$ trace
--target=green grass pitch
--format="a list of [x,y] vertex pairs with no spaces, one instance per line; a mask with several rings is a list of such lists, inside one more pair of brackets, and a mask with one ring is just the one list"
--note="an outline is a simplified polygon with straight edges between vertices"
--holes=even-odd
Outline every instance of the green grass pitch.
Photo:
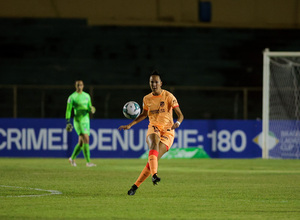
[[[127,192],[138,176],[147,162],[142,159],[93,159],[92,162],[96,163],[97,167],[87,168],[83,159],[76,160],[78,167],[71,167],[66,159],[55,159],[29,158],[25,159],[9,158],[0,158],[0,219],[126,219],[130,220],[139,219],[259,219],[300,219],[300,160],[225,159],[163,159],[159,161],[159,175],[162,179],[158,186],[153,186],[149,177],[142,185],[134,196],[128,196]],[[37,189],[58,191],[63,194],[51,194],[51,191],[42,191]]]

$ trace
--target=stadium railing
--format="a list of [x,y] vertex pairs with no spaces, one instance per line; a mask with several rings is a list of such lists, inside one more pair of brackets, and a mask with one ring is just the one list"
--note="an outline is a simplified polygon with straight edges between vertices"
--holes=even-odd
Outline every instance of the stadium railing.
[[[256,119],[261,118],[262,112],[262,87],[213,87],[191,86],[163,86],[163,88],[172,92],[179,101],[181,109],[184,113],[186,118],[195,119]],[[0,91],[2,95],[0,98],[0,117],[5,118],[59,118],[64,117],[67,99],[70,94],[75,91],[74,86],[70,85],[0,85]],[[94,117],[97,118],[123,118],[122,109],[123,105],[128,101],[133,100],[142,105],[142,97],[150,92],[149,86],[145,85],[85,85],[84,90],[91,95],[93,104],[97,107],[97,112]]]

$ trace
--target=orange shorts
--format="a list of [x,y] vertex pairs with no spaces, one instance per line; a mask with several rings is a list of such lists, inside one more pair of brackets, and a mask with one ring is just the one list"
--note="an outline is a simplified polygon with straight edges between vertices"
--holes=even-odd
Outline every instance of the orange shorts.
[[175,134],[174,130],[168,129],[164,129],[157,126],[149,125],[148,127],[147,136],[154,133],[158,135],[160,138],[160,142],[164,143],[166,145],[167,149],[167,152],[170,149],[174,141],[174,138]]

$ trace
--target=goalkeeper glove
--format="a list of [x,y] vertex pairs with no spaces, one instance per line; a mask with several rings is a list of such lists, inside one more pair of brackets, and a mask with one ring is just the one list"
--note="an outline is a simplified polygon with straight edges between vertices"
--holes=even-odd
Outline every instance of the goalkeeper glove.
[[67,119],[66,130],[69,132],[71,132],[73,128],[72,124],[71,124],[69,119]]
[[96,108],[93,106],[91,106],[91,112],[93,115],[96,111]]

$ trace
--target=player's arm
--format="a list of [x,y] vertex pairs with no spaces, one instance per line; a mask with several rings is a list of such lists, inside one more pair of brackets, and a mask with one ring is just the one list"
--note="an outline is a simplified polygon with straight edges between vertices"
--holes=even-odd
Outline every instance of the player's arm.
[[173,109],[175,112],[177,116],[177,120],[173,125],[171,128],[172,130],[178,128],[182,122],[184,118],[184,117],[178,105],[177,107],[176,107]]
[[140,122],[146,118],[148,114],[148,110],[143,109],[142,113],[134,120],[129,124],[127,125],[123,125],[118,128],[120,130],[125,130],[129,129],[134,125]]
[[94,114],[96,112],[96,108],[93,106],[92,105],[90,95],[89,97],[88,108],[91,113]]
[[65,117],[66,119],[66,130],[69,132],[71,132],[73,128],[73,127],[70,121],[72,109],[73,104],[72,106],[72,102],[70,96],[68,99],[66,111]]

